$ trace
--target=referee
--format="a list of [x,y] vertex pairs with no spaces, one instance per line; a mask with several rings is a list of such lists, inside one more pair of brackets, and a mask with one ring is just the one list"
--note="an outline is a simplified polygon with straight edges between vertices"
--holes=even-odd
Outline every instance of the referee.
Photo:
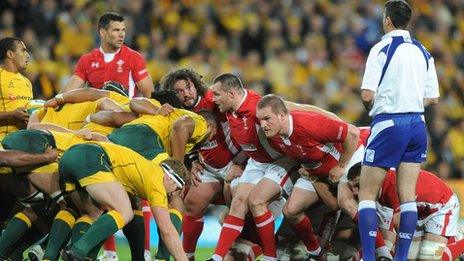
[[412,9],[405,0],[391,0],[386,2],[383,17],[383,27],[386,34],[382,38],[370,51],[367,61],[361,88],[361,97],[373,120],[371,124],[371,133],[367,143],[361,173],[359,200],[359,227],[362,245],[363,260],[368,261],[375,260],[375,239],[377,232],[377,221],[375,201],[386,172],[390,168],[396,168],[401,217],[395,260],[406,260],[417,222],[417,209],[415,199],[415,187],[421,163],[426,160],[427,150],[427,136],[423,113],[426,106],[437,103],[439,95],[438,82],[433,59],[429,52],[416,40],[410,37],[410,33],[405,29],[411,17]]

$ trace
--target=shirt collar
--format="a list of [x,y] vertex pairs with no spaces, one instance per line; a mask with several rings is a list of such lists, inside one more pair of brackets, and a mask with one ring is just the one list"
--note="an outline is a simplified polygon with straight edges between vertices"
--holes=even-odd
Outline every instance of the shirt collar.
[[240,103],[236,109],[233,111],[235,112],[239,110],[239,109],[245,101],[247,97],[248,93],[246,89],[244,89],[244,93],[245,92],[243,97]]
[[197,100],[194,106],[193,105],[194,108],[198,106],[199,105],[202,98],[201,94],[200,96],[199,94],[197,97]]
[[399,36],[403,36],[410,37],[410,35],[409,31],[405,30],[394,30],[386,34],[382,37],[382,41],[383,40],[390,37]]
[[285,136],[281,136],[282,138],[283,139],[287,139],[292,135],[293,131],[293,118],[291,114],[289,114],[288,127],[288,136],[284,137]]
[[115,55],[116,54],[122,49],[120,47],[116,52],[112,53],[106,53],[102,50],[101,46],[99,49],[100,51],[103,55],[108,54],[110,55],[113,54]]

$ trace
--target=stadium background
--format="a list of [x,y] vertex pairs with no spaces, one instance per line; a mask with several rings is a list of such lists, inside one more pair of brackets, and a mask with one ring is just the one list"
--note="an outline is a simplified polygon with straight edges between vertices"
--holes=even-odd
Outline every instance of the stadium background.
[[[98,46],[97,19],[105,11],[117,11],[126,17],[126,44],[140,51],[146,57],[148,70],[156,84],[171,68],[192,67],[204,75],[206,82],[210,83],[213,77],[223,72],[234,72],[242,78],[247,87],[263,93],[273,92],[293,101],[308,103],[333,111],[346,120],[359,126],[368,125],[369,120],[359,99],[359,88],[366,58],[371,46],[377,42],[383,33],[381,20],[384,1],[354,0],[245,0],[241,1],[185,0],[181,1],[117,0],[100,1],[78,0],[0,0],[0,37],[15,36],[22,38],[31,52],[33,59],[29,65],[26,74],[33,83],[35,99],[48,99],[56,94],[72,74],[75,63],[80,56]],[[454,179],[449,181],[457,193],[464,193],[464,185],[461,180],[464,174],[464,2],[460,0],[410,0],[415,13],[410,26],[412,35],[424,44],[434,57],[440,85],[441,103],[426,111],[430,141],[429,156],[427,167],[444,179]],[[214,221],[205,228],[216,228]],[[208,240],[202,240],[199,244],[208,245]]]

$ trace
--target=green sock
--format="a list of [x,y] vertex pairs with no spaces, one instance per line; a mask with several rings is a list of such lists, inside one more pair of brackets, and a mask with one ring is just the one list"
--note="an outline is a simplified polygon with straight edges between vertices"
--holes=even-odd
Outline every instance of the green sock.
[[43,232],[35,226],[33,226],[24,234],[25,235],[19,239],[12,247],[14,250],[13,252],[9,254],[10,259],[15,260],[23,260],[23,252],[35,243],[41,239],[45,236]]
[[[164,243],[162,239],[160,238],[158,246],[158,250],[155,259],[165,260],[169,260],[171,256],[170,253]],[[175,227],[180,236],[182,224],[182,218],[180,214],[177,210],[170,209],[170,219],[172,223]],[[158,230],[158,235],[160,235],[159,231],[159,227]]]
[[[144,250],[145,236],[144,221],[143,216],[134,213],[134,217],[122,230],[127,239],[130,246],[131,252],[131,260],[144,260]],[[141,215],[141,211],[139,211]]]
[[86,233],[73,245],[72,250],[77,256],[81,258],[85,258],[91,250],[101,242],[124,226],[124,220],[119,212],[112,210],[103,215],[95,221]]
[[0,257],[6,255],[7,249],[19,240],[28,230],[31,226],[31,222],[29,218],[23,213],[19,212],[8,222],[6,227],[4,231],[0,237]]
[[79,240],[88,230],[91,226],[91,223],[87,220],[82,220],[81,218],[77,220],[72,229],[71,234],[71,243],[73,244]]
[[67,241],[69,240],[71,229],[75,222],[75,217],[69,211],[65,210],[61,210],[56,216],[53,221],[51,229],[50,228],[49,238],[46,249],[43,259],[46,260],[58,260],[59,256],[59,252]]
[[98,244],[88,253],[86,261],[87,259],[92,260],[97,260],[97,259],[99,252],[105,241],[104,240],[102,241]]

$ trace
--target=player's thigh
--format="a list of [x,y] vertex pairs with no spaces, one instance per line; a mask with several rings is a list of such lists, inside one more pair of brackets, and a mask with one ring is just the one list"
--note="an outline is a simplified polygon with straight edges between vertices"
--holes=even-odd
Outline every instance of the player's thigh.
[[133,213],[129,197],[122,184],[116,181],[112,181],[114,182],[98,183],[94,184],[85,186],[85,189],[92,198],[97,202],[109,208],[109,209],[113,209],[121,213],[125,219],[126,223],[128,221],[127,219],[131,218]]
[[250,207],[256,205],[266,204],[266,205],[272,201],[272,200],[277,199],[280,195],[281,189],[280,185],[273,181],[265,177],[260,181],[254,187],[250,192],[248,199],[248,202]]
[[311,183],[305,179],[299,178],[291,194],[284,207],[284,214],[287,216],[291,216],[299,214],[303,212],[314,203],[319,200],[318,195]]
[[186,212],[195,212],[202,213],[209,204],[214,196],[222,190],[222,184],[219,182],[202,182],[195,186],[191,186],[184,200]]

